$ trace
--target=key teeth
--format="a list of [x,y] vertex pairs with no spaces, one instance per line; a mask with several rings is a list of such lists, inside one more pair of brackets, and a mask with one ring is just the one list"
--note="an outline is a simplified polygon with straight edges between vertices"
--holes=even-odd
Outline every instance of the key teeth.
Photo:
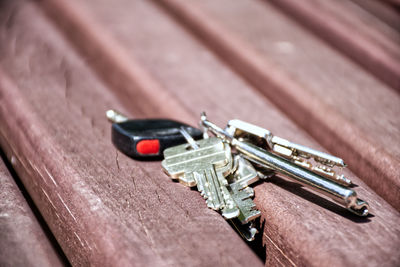
[[251,197],[254,195],[254,191],[251,187],[247,187],[242,190],[233,189],[233,194],[232,194],[237,206],[239,207],[240,213],[239,217],[238,218],[241,222],[243,224],[247,223],[252,220],[253,220],[261,215],[260,211],[256,209],[256,206]]
[[243,224],[250,223],[248,222],[252,221],[261,216],[261,212],[258,210],[252,210],[246,214],[241,213],[238,218],[241,223]]

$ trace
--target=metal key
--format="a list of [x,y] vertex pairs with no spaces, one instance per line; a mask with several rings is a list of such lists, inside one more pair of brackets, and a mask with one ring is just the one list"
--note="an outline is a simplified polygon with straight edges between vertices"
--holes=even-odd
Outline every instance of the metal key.
[[251,164],[251,163],[239,155],[235,155],[234,160],[236,166],[236,170],[231,176],[229,180],[229,187],[232,193],[232,196],[240,211],[239,217],[238,218],[243,225],[257,218],[261,215],[260,211],[255,209],[255,205],[252,199],[254,195],[254,190],[249,185],[259,180],[257,172]]
[[[295,164],[300,166],[342,185],[347,186],[352,184],[351,180],[350,180],[343,175],[337,174],[332,168],[336,166],[341,167],[346,167],[346,165],[342,159],[326,153],[312,149],[308,147],[293,143],[287,140],[274,135],[269,131],[258,126],[236,119],[229,121],[226,130],[226,132],[238,139],[243,138],[247,141],[268,149],[277,155],[285,157]],[[322,165],[314,166],[308,159],[313,158],[315,162]]]
[[[228,187],[232,197],[240,211],[238,218],[241,224],[246,224],[250,221],[260,216],[261,212],[255,209],[255,205],[252,199],[251,199],[254,195],[254,189],[247,187],[251,184],[258,181],[258,173],[250,163],[242,157],[238,155],[234,155],[233,167],[230,163],[226,165],[226,172],[230,167],[232,173],[229,177],[229,185]],[[199,147],[196,142],[187,132],[184,128],[181,128],[181,133],[185,138],[189,145],[194,149],[198,149]],[[246,237],[253,236],[254,230],[245,235],[248,236]],[[252,228],[235,227],[237,228],[246,230]],[[200,186],[199,191],[204,191]]]
[[258,231],[253,225],[254,220],[260,216],[261,212],[255,208],[255,205],[252,199],[254,195],[254,190],[247,186],[259,180],[257,172],[249,162],[239,155],[234,155],[234,172],[228,177],[230,191],[232,196],[240,211],[238,218],[231,220],[232,224],[242,237],[248,241],[253,241]]
[[[236,155],[234,159],[234,164],[227,164],[233,173],[230,176],[231,185],[234,185],[234,190],[240,192],[232,192],[231,188],[229,192],[231,193],[233,199],[237,205],[240,212],[238,218],[228,219],[241,236],[248,241],[253,241],[258,230],[253,225],[253,220],[259,216],[260,212],[254,209],[255,206],[251,198],[254,194],[253,190],[244,192],[238,190],[243,189],[250,183],[258,180],[256,171],[251,164],[240,156]],[[181,133],[185,138],[189,145],[194,149],[199,149],[199,147],[195,140],[188,134],[184,128],[182,128]],[[199,191],[203,190],[202,188],[198,186]],[[205,139],[209,138],[207,135]]]
[[227,188],[228,183],[225,177],[231,172],[232,166],[232,159],[230,146],[218,138],[209,138],[196,141],[198,148],[194,149],[190,144],[185,144],[169,148],[164,151],[164,159],[162,162],[162,166],[166,173],[174,179],[179,179],[180,182],[187,186],[196,186],[206,200],[207,206],[215,210],[220,210],[224,218],[231,219],[239,216],[240,212],[231,195]]
[[367,202],[357,198],[357,193],[353,190],[331,181],[326,178],[297,165],[288,160],[273,154],[272,153],[249,142],[241,141],[237,139],[230,134],[209,121],[207,119],[206,115],[202,113],[200,124],[231,145],[247,159],[253,162],[274,170],[296,181],[329,197],[336,202],[346,207],[350,211],[360,216],[366,216],[369,212],[369,206]]

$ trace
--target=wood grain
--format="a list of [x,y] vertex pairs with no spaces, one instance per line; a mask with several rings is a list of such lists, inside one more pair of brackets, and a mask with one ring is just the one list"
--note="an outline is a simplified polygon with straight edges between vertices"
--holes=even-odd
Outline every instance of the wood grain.
[[[0,252],[0,265],[5,267],[10,266],[41,266],[45,267],[60,266],[66,266],[59,256],[29,206],[26,200],[17,186],[2,160],[0,160]],[[11,162],[16,163],[15,158],[11,158]]]
[[386,36],[379,26],[383,26],[382,23],[373,20],[373,16],[367,13],[360,12],[352,2],[347,0],[335,1],[328,1],[310,0],[300,3],[296,1],[285,0],[283,1],[270,1],[278,6],[318,35],[346,55],[358,63],[371,73],[398,91],[400,90],[400,60],[399,37],[398,32],[392,30],[390,34],[394,36],[394,40]]
[[[167,0],[156,2],[160,3],[211,48],[235,70],[250,82],[298,124],[334,154],[340,155],[362,179],[397,209],[400,209],[400,174],[395,167],[399,164],[400,146],[394,145],[400,136],[398,110],[400,99],[399,95],[363,72],[350,62],[333,51],[312,39],[313,37],[302,32],[292,23],[271,8],[267,8],[260,2],[238,1],[228,5],[222,1],[199,1],[198,5],[192,1]],[[277,43],[284,50],[296,48],[305,49],[297,39],[308,44],[313,44],[312,49],[290,54],[285,57],[274,49]],[[273,40],[272,47],[268,46],[269,39],[275,33],[280,39]],[[368,94],[360,93],[360,90],[368,90]],[[239,16],[248,24],[241,23]],[[268,42],[263,42],[260,36],[264,37]],[[310,65],[312,59],[316,66]],[[264,34],[269,29],[271,34]],[[281,41],[289,38],[290,42]],[[240,27],[241,31],[233,26]],[[250,33],[252,40],[248,39]]]
[[[57,16],[54,20],[60,27],[64,27],[67,32],[79,43],[76,47],[85,54],[90,65],[96,72],[99,78],[105,81],[109,86],[113,88],[113,93],[119,96],[127,110],[135,113],[140,116],[144,112],[149,116],[158,114],[162,114],[166,117],[173,117],[175,113],[183,114],[187,114],[180,106],[176,106],[174,110],[168,109],[163,105],[166,100],[171,101],[172,97],[153,79],[143,72],[141,67],[128,60],[129,57],[124,50],[119,49],[119,45],[104,31],[78,8],[74,8],[74,1],[68,1],[59,4],[55,4],[50,1],[38,1],[45,5],[50,9],[55,8],[60,8],[64,16],[58,16],[57,13],[51,12],[48,14]],[[79,28],[79,31],[70,31],[67,29],[71,27]],[[184,121],[190,118],[182,117]],[[89,41],[82,43],[82,39]]]
[[400,12],[396,11],[395,7],[390,5],[387,3],[379,1],[371,0],[351,0],[355,3],[367,11],[367,12],[372,14],[376,16],[380,21],[385,23],[397,31],[400,31]]
[[[323,149],[306,132],[297,126],[271,102],[234,72],[229,67],[169,16],[148,1],[115,1],[111,12],[107,1],[96,1],[95,5],[88,1],[81,5],[75,3],[69,8],[76,8],[93,22],[97,21],[96,30],[101,28],[109,34],[134,63],[141,66],[175,98],[172,103],[164,103],[171,109],[177,104],[185,107],[193,123],[201,110],[206,110],[212,119],[222,126],[227,120],[235,117],[251,121],[260,125],[267,125],[272,130],[280,135],[319,149]],[[263,183],[256,186],[256,204],[262,211],[264,223],[263,236],[267,252],[267,263],[276,264],[310,266],[354,265],[379,264],[393,266],[400,263],[396,251],[400,238],[400,233],[398,224],[399,213],[377,195],[357,177],[348,171],[345,173],[358,184],[357,190],[361,197],[371,202],[374,216],[360,221],[341,208],[318,196],[310,193],[297,185],[280,178],[275,178],[269,183]],[[134,172],[138,172],[141,168],[150,174],[152,183],[161,183],[172,191],[177,203],[181,203],[186,191],[180,185],[171,183],[160,172],[158,163],[139,163],[126,159],[121,154],[118,158],[119,168],[125,170],[129,164],[137,166]],[[100,155],[99,150],[107,151],[101,141],[96,142],[96,148],[86,143],[86,135],[82,135],[77,152],[81,161],[89,153]],[[50,18],[68,21],[60,10],[67,2],[60,1],[54,2],[46,2],[49,11],[54,13]],[[89,113],[97,130],[103,131],[106,124],[102,118],[96,111],[97,107],[92,106],[84,111],[86,117]],[[68,31],[80,31],[72,22],[60,28],[75,47],[82,41],[94,41],[89,39],[78,40]],[[121,192],[121,188],[133,186],[123,182],[125,174],[113,164],[108,164],[108,168],[122,177],[118,181],[123,186],[111,187],[110,192]],[[135,196],[142,198],[144,203],[152,203],[151,193],[147,194],[149,185],[138,188]],[[197,205],[206,208],[196,192],[189,191],[192,201],[200,201],[192,204],[192,209]],[[70,105],[81,105],[85,102],[77,92]],[[207,217],[202,217],[201,224],[207,224],[217,215],[210,211]],[[200,238],[197,249],[205,249],[203,236],[195,235],[196,239]],[[67,122],[79,130],[83,122]],[[30,103],[39,103],[47,94],[43,92],[43,96]],[[96,172],[93,167],[86,169],[96,176]],[[87,54],[78,48],[82,56],[87,58]],[[86,93],[97,94],[98,88]],[[46,115],[38,106],[36,111]],[[99,189],[97,194],[102,195],[104,189]],[[101,155],[111,160],[111,155]],[[221,247],[229,246],[221,241]],[[217,250],[216,246],[208,249]],[[197,217],[191,213],[189,217]],[[102,102],[96,98],[96,103]]]
[[7,1],[1,11],[1,64],[8,74],[1,70],[0,83],[0,128],[1,144],[9,157],[14,156],[17,161],[15,168],[33,199],[72,265],[153,266],[186,266],[223,265],[242,266],[246,264],[257,266],[262,264],[259,259],[224,220],[220,215],[206,208],[204,201],[198,193],[173,182],[161,171],[159,162],[135,162],[118,153],[110,142],[110,126],[104,116],[105,109],[122,106],[113,93],[102,84],[82,60],[35,6],[26,1]]

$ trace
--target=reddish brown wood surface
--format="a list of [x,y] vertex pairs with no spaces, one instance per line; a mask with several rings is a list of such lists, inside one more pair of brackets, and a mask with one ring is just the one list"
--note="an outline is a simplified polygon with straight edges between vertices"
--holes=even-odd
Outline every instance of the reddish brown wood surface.
[[221,216],[206,208],[204,201],[196,192],[174,183],[162,172],[159,162],[135,162],[117,153],[110,141],[110,124],[105,120],[104,113],[107,108],[122,106],[85,65],[37,9],[32,4],[21,1],[9,1],[7,8],[2,8],[2,33],[1,50],[1,65],[6,68],[11,80],[2,73],[0,90],[1,102],[1,143],[9,157],[14,156],[18,162],[15,167],[23,182],[70,261],[74,265],[155,266],[172,265],[177,266],[200,265],[261,265],[260,261]]
[[[204,41],[240,74],[246,78],[276,105],[320,142],[336,154],[341,155],[357,174],[395,207],[400,210],[400,174],[395,166],[399,165],[400,151],[399,146],[393,145],[400,137],[400,123],[398,114],[400,99],[399,95],[363,72],[350,62],[319,42],[311,35],[307,34],[277,12],[258,1],[238,1],[231,3],[220,1],[198,1],[199,6],[193,2],[183,1],[167,0],[156,2],[161,3]],[[243,18],[245,24],[236,18]]]
[[[59,259],[58,253],[53,247],[29,206],[26,200],[23,196],[3,162],[0,159],[0,252],[0,266],[8,266],[12,267],[19,266],[46,266],[50,267],[57,266],[64,266],[63,262]],[[14,157],[10,161],[15,162]]]
[[[131,116],[166,116],[176,118],[195,124],[200,111],[206,110],[211,118],[221,125],[235,117],[266,126],[279,135],[321,150],[320,145],[253,87],[162,10],[148,1],[115,1],[111,10],[108,2],[43,1],[51,20],[47,20],[39,10],[25,1],[7,1],[7,8],[1,9],[0,62],[3,69],[0,79],[0,128],[1,144],[9,156],[14,155],[18,163],[15,168],[72,264],[149,265],[239,265],[257,265],[261,262],[220,216],[207,208],[199,194],[171,181],[161,170],[159,162],[136,162],[117,152],[110,142],[109,126],[104,117],[104,111],[110,107],[130,111]],[[397,251],[400,241],[399,213],[350,171],[345,171],[357,184],[360,197],[371,202],[373,216],[361,221],[340,207],[280,178],[256,186],[256,203],[265,224],[262,230],[268,265],[331,266],[352,265],[359,266],[372,265],[397,266],[400,261]],[[135,81],[135,86],[121,86],[114,89],[115,81]],[[162,99],[163,108],[154,110],[153,106],[159,105],[160,91],[171,98]],[[111,43],[117,54],[108,52]],[[65,37],[79,53],[75,53]],[[151,88],[158,83],[159,89]]]
[[368,0],[351,0],[355,3],[364,9],[365,9],[366,13],[369,13],[374,15],[382,22],[378,22],[378,23],[382,23],[383,22],[390,26],[393,30],[400,31],[400,12],[395,9],[394,6],[389,5],[389,4],[382,1]]
[[[384,32],[380,28],[373,24],[372,15],[359,12],[351,1],[331,1],[309,0],[300,2],[289,0],[271,1],[307,27],[329,43],[357,62],[371,73],[398,91],[400,90],[400,60],[399,37],[397,32],[391,31],[392,39],[387,37]],[[367,19],[363,19],[366,15]]]
[[[114,92],[129,110],[138,114],[142,114],[146,113],[149,116],[159,114],[164,114],[164,116],[173,116],[177,113],[181,114],[185,114],[185,110],[181,106],[177,106],[172,110],[163,105],[166,100],[171,101],[171,95],[166,91],[139,66],[129,60],[129,54],[119,46],[113,38],[82,11],[76,7],[73,0],[62,5],[62,17],[52,11],[50,14],[56,16],[54,22],[63,27],[68,34],[79,43],[76,48],[88,57],[90,66],[97,72],[99,77],[112,87]],[[74,31],[67,30],[72,27],[80,30]],[[189,120],[189,117],[182,117],[181,120]],[[42,2],[46,5],[46,1],[41,0],[37,2]],[[82,42],[79,40],[87,40],[87,42]]]
[[389,4],[394,6],[392,7],[394,7],[398,8],[400,5],[400,0],[385,0],[383,1]]

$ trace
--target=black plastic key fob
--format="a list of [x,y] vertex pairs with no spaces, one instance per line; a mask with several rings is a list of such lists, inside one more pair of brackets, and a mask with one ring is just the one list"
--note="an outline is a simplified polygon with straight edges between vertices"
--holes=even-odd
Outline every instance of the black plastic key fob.
[[163,156],[163,151],[167,148],[188,142],[181,133],[179,128],[183,127],[195,140],[201,139],[203,134],[199,129],[192,127],[183,123],[167,119],[136,119],[112,124],[112,142],[121,152],[135,159],[139,159],[143,160],[148,159],[161,159]]

